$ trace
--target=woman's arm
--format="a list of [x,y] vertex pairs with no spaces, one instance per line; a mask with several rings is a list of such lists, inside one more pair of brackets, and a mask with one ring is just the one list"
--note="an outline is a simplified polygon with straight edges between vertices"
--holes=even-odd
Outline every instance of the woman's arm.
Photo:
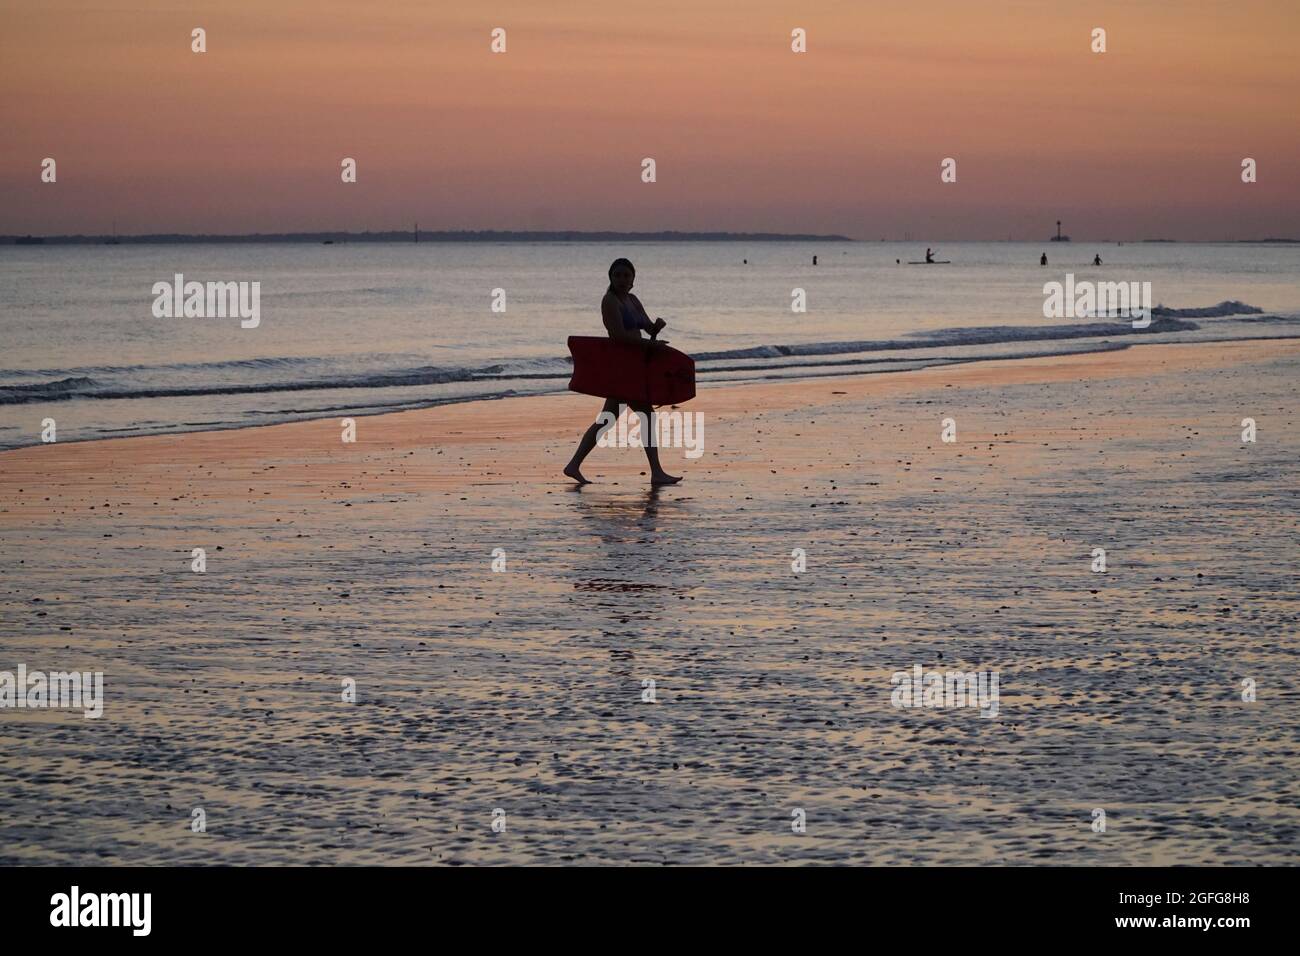
[[623,324],[622,313],[617,297],[611,294],[607,294],[602,301],[602,321],[609,335],[616,340],[639,345],[646,349],[652,348],[657,344],[652,340],[643,339],[637,330],[625,329]]
[[666,326],[666,322],[660,318],[652,322],[649,318],[647,313],[640,301],[635,295],[629,295],[636,304],[639,315],[639,319],[640,327],[648,333],[653,340]]

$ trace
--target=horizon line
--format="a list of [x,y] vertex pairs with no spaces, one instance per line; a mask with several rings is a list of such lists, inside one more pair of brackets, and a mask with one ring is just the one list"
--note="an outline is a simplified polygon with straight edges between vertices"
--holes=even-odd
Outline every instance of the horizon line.
[[[413,230],[220,233],[142,233],[129,235],[81,233],[42,235],[31,234],[0,234],[0,245],[140,244],[295,242],[388,242],[417,244],[421,242],[458,242],[675,241],[846,242],[857,243],[880,242],[1010,243],[1059,242],[1054,238],[915,239],[909,236],[857,239],[839,234],[665,230],[634,232],[599,230],[420,230]],[[1212,244],[1218,243],[1275,244],[1300,243],[1300,239],[1289,237],[1266,237],[1242,239],[1177,239],[1161,237],[1115,238],[1064,239],[1069,243],[1167,243]]]

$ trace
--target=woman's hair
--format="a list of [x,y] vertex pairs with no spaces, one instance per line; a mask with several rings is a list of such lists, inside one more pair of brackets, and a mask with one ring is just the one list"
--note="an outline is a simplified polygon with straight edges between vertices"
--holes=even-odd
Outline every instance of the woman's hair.
[[608,271],[608,275],[611,281],[610,285],[607,291],[613,292],[612,277],[615,270],[621,267],[626,267],[635,277],[635,267],[629,259],[620,257],[614,260],[611,264]]

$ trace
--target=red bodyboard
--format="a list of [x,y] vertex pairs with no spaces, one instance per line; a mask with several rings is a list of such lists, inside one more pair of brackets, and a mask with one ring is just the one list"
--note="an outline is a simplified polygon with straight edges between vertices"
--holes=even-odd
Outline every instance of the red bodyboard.
[[648,352],[640,347],[606,337],[570,336],[568,346],[573,358],[574,370],[568,386],[570,390],[599,397],[658,405],[679,404],[695,397],[695,363],[691,357],[669,346],[660,346]]

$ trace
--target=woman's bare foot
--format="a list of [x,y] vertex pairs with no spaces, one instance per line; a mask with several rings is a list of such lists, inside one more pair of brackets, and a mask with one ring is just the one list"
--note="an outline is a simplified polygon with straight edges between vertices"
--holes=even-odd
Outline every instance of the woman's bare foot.
[[682,476],[673,476],[665,472],[660,472],[652,476],[652,485],[663,485],[674,484],[682,480]]
[[590,483],[592,483],[582,475],[579,468],[571,464],[563,469],[564,474],[572,479],[580,485]]

